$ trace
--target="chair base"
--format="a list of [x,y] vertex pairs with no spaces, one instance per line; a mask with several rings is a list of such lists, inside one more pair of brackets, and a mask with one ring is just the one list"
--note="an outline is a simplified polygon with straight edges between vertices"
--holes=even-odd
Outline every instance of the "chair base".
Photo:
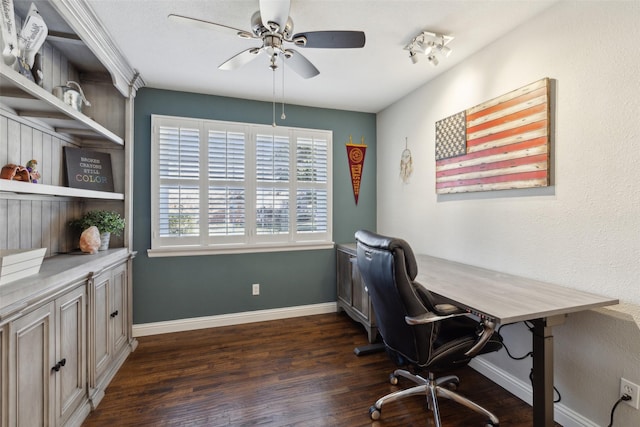
[[375,420],[379,419],[381,415],[382,406],[386,404],[409,396],[418,395],[426,395],[427,401],[427,406],[433,413],[436,427],[441,427],[440,417],[437,398],[441,397],[452,400],[487,417],[486,425],[491,426],[499,426],[499,420],[495,415],[468,399],[447,388],[453,386],[455,389],[459,383],[458,377],[453,375],[437,378],[430,371],[428,378],[424,378],[418,375],[413,374],[405,370],[397,369],[390,377],[390,382],[395,385],[398,381],[398,377],[402,377],[410,380],[419,385],[410,388],[394,392],[384,396],[377,400],[373,406],[369,410],[371,418]]

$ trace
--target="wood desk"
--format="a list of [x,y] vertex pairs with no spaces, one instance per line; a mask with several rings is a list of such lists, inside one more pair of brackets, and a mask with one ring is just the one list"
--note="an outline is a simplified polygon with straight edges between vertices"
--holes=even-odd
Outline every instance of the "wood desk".
[[533,339],[533,406],[535,427],[554,425],[553,408],[553,342],[552,327],[563,323],[566,316],[570,313],[616,304],[618,300],[582,291],[442,259],[424,255],[416,255],[419,270],[415,280],[431,292],[439,295],[473,314],[493,321],[500,325],[528,320],[534,324]]

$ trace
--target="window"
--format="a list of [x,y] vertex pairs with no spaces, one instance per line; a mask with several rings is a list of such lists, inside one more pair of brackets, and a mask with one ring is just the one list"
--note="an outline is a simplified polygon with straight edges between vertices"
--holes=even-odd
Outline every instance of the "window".
[[150,256],[185,255],[225,252],[248,252],[332,247],[331,161],[332,133],[328,131],[256,125],[152,115],[152,166],[151,170],[152,232]]

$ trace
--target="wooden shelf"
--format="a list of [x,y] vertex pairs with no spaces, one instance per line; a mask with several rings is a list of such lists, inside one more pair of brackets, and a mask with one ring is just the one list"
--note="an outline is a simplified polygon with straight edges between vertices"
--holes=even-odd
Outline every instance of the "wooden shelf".
[[72,188],[16,181],[0,179],[0,192],[6,192],[37,195],[54,196],[81,198],[91,199],[114,200],[124,200],[124,194]]
[[105,139],[117,145],[124,145],[123,139],[90,118],[66,104],[52,94],[21,75],[10,67],[0,62],[0,102],[12,109],[20,116],[35,118],[49,125],[57,132],[89,138]]

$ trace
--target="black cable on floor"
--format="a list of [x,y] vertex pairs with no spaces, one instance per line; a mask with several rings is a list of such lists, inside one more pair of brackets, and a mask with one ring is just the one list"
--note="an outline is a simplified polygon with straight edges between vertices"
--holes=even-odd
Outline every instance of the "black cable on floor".
[[623,401],[627,401],[631,400],[631,396],[624,394],[626,395],[621,396],[618,400],[614,405],[611,411],[610,418],[610,423],[607,427],[612,427],[613,423],[614,413],[618,405]]

